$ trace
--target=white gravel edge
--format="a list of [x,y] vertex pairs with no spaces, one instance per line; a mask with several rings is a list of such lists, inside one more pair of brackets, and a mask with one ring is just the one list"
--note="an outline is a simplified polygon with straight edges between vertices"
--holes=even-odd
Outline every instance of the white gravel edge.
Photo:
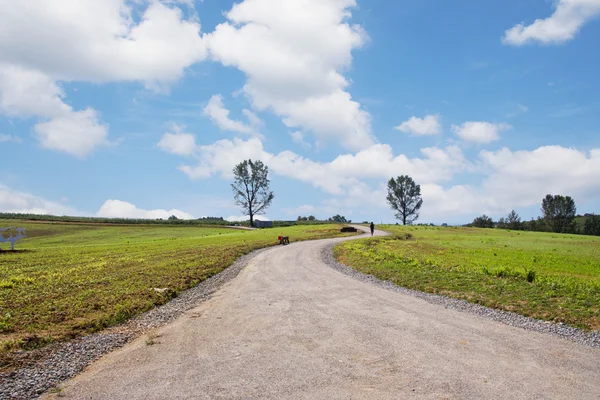
[[395,285],[391,282],[381,280],[371,275],[367,275],[338,262],[333,255],[333,248],[339,243],[335,243],[325,247],[322,252],[322,259],[326,265],[350,277],[382,288],[419,298],[427,302],[492,320],[508,325],[557,337],[590,347],[600,348],[600,331],[587,332],[564,324],[539,320],[514,313],[490,308],[465,301],[409,289]]

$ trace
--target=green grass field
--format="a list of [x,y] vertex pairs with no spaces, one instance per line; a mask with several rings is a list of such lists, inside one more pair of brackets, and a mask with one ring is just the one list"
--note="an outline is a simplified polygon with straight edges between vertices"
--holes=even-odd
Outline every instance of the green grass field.
[[600,330],[600,237],[470,228],[412,227],[382,226],[393,235],[389,237],[346,242],[336,247],[335,253],[338,260],[363,272],[408,288],[444,295],[545,320],[561,322],[588,330]]
[[[289,236],[293,241],[341,236],[338,225],[305,226],[249,231],[209,227],[165,226],[116,226],[96,224],[77,224],[6,221],[0,220],[0,226],[13,226],[26,227],[28,238],[17,243],[15,252],[0,252],[0,355],[7,355],[11,350],[35,348],[50,342],[92,332],[124,321],[133,316],[165,302],[182,291],[194,286],[232,264],[237,258],[254,250],[276,244],[278,235]],[[169,288],[161,294],[152,288]],[[5,250],[10,248],[8,242],[0,245]]]

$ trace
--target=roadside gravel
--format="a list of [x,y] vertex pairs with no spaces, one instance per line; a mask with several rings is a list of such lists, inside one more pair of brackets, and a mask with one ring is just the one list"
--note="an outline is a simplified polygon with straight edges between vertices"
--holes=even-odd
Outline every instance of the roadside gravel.
[[429,303],[443,306],[448,309],[453,309],[506,324],[511,326],[542,333],[565,339],[591,347],[600,348],[600,331],[587,332],[559,323],[538,320],[510,312],[493,309],[466,301],[418,291],[400,287],[388,281],[383,281],[371,275],[367,275],[338,262],[333,255],[333,249],[336,244],[332,244],[325,247],[322,252],[322,257],[325,264],[346,275],[367,283],[379,286],[385,289],[409,295],[424,300]]
[[41,358],[11,373],[0,373],[0,399],[33,399],[60,383],[74,376],[103,355],[121,347],[132,340],[172,321],[209,298],[217,289],[237,276],[250,260],[267,249],[261,249],[239,258],[235,263],[220,273],[208,279],[197,286],[184,292],[169,302],[140,315],[124,324],[104,331],[67,342],[53,344],[40,350]]

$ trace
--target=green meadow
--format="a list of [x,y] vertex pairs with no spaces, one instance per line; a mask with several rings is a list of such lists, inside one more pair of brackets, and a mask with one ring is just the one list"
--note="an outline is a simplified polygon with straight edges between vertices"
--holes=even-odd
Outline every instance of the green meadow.
[[[78,224],[66,223],[47,223],[0,220],[0,226],[13,226],[26,227],[28,238],[16,243],[16,252],[0,251],[0,355],[6,356],[11,350],[35,348],[56,340],[66,339],[93,332],[124,321],[157,305],[163,304],[181,292],[220,272],[241,256],[257,249],[277,244],[278,235],[288,236],[294,241],[341,236],[338,225],[312,225],[252,231],[213,227],[183,226]],[[11,248],[8,243],[0,244],[3,251]],[[153,288],[168,289],[160,292]]]
[[387,237],[345,242],[334,248],[338,260],[360,271],[411,289],[448,296],[544,320],[560,322],[588,330],[600,330],[600,237],[472,228],[381,226],[393,235]]

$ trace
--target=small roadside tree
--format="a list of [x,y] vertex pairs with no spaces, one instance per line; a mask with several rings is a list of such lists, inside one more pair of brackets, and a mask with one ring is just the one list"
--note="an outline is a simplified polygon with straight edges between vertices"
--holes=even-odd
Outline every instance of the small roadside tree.
[[243,213],[248,215],[250,219],[250,225],[254,227],[254,216],[264,214],[265,210],[270,206],[274,197],[274,193],[269,189],[270,181],[268,178],[268,167],[260,161],[245,160],[233,168],[234,178],[234,182],[231,186],[233,191],[235,204],[241,208]]
[[550,230],[556,233],[568,233],[574,231],[574,224],[576,213],[576,208],[574,200],[570,196],[552,195],[548,194],[543,200],[541,210],[543,214],[543,219]]
[[419,218],[419,211],[423,203],[420,185],[417,185],[411,177],[406,175],[403,175],[396,178],[391,178],[388,182],[388,190],[387,201],[395,212],[395,217],[402,221],[403,225],[411,224]]

